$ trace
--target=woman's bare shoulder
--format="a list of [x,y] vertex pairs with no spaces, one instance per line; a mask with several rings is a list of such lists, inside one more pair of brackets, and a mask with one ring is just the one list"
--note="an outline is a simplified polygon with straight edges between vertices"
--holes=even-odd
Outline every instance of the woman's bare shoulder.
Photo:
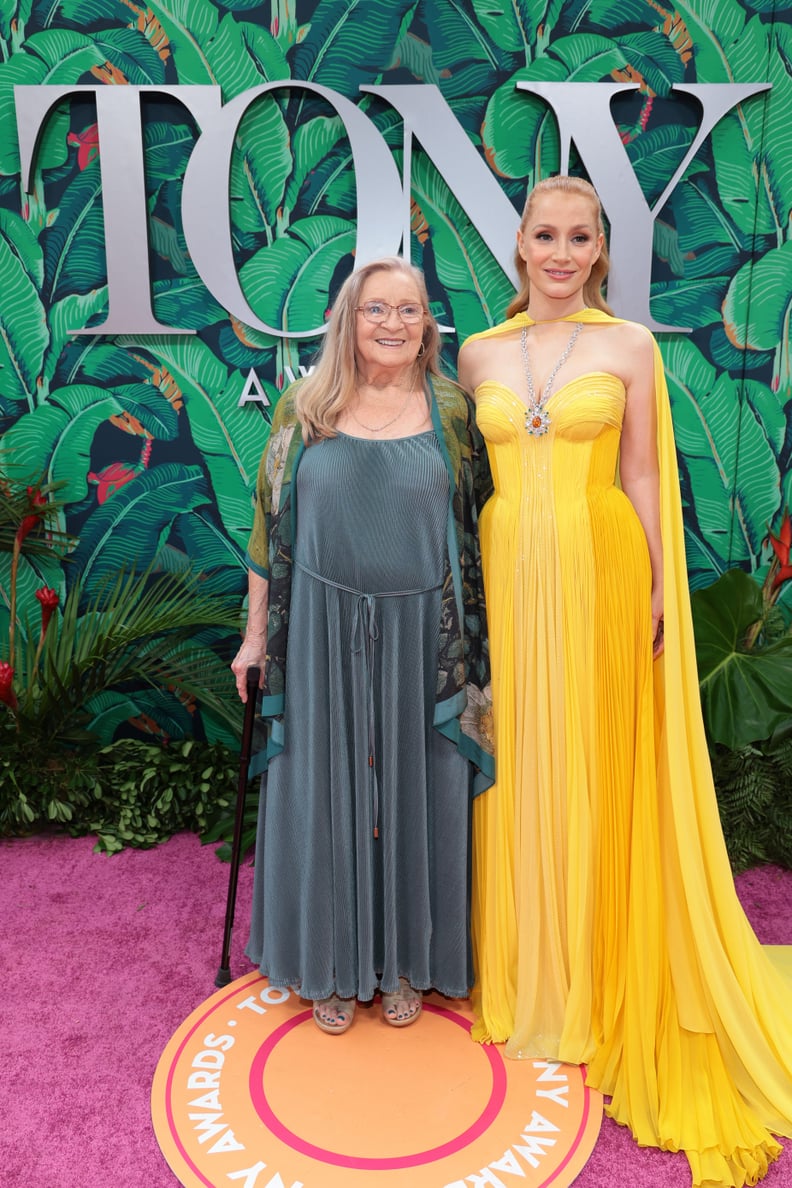
[[653,336],[646,326],[637,322],[626,320],[612,322],[608,328],[613,341],[618,343],[623,348],[642,352],[651,351],[654,341]]
[[608,325],[608,352],[615,352],[621,363],[621,370],[628,376],[652,367],[655,346],[654,339],[650,331],[641,323],[625,320]]
[[497,369],[499,362],[513,350],[513,344],[519,337],[519,329],[509,329],[494,335],[483,334],[467,339],[460,348],[458,359],[459,381],[471,393],[482,380],[493,374],[493,368]]

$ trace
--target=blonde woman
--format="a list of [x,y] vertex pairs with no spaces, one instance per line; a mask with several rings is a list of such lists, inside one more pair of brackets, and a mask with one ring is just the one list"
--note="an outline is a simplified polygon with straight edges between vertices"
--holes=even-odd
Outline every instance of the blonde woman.
[[481,535],[491,645],[498,782],[474,809],[473,931],[477,973],[475,1037],[505,1042],[508,1056],[586,1064],[589,1083],[612,1097],[608,1112],[631,1128],[640,1144],[687,1151],[695,1185],[753,1185],[780,1150],[771,1133],[792,1134],[792,994],[752,932],[738,902],[722,837],[701,717],[685,563],[681,503],[667,390],[659,350],[645,327],[611,316],[600,293],[608,261],[599,198],[582,178],[556,177],[541,181],[528,197],[518,234],[517,259],[523,283],[503,323],[468,340],[460,352],[459,378],[473,394],[496,479],[496,491],[482,514]]
[[264,668],[262,713],[270,722],[267,787],[260,809],[250,955],[275,986],[291,987],[314,1002],[314,1021],[326,1034],[342,1035],[352,1023],[356,1002],[381,994],[383,1020],[399,1028],[419,1019],[424,989],[464,997],[472,982],[468,924],[469,797],[490,784],[494,766],[487,742],[488,657],[477,530],[478,509],[491,491],[486,456],[466,395],[439,370],[439,337],[421,272],[395,257],[362,266],[340,288],[317,368],[280,397],[259,475],[256,514],[249,547],[249,615],[245,640],[232,666],[243,698],[248,665]]

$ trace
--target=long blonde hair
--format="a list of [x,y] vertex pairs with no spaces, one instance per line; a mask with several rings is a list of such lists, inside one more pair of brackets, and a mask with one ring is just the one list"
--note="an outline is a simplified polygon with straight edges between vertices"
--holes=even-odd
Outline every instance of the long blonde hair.
[[403,259],[395,256],[375,260],[354,271],[342,284],[334,304],[325,338],[312,372],[298,384],[296,407],[305,442],[336,435],[335,425],[342,411],[354,397],[358,381],[356,361],[357,319],[356,308],[360,303],[360,295],[367,280],[376,272],[404,272],[415,284],[425,312],[422,340],[423,351],[416,361],[416,386],[425,387],[427,375],[440,376],[440,335],[435,319],[428,313],[429,299],[423,272]]
[[[595,210],[597,232],[603,235],[602,249],[583,288],[583,296],[586,306],[596,308],[609,314],[613,313],[602,295],[602,286],[609,270],[609,257],[605,240],[601,202],[594,187],[585,179],[564,175],[558,175],[540,180],[527,195],[520,226],[522,231],[526,226],[536,199],[548,194],[569,194],[588,199]],[[507,320],[526,309],[530,299],[530,285],[525,262],[517,248],[515,252],[515,263],[521,284],[520,290],[509,304],[506,313]]]

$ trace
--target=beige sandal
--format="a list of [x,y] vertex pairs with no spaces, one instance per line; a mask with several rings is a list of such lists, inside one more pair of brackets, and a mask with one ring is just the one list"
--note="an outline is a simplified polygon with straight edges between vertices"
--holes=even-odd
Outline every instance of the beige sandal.
[[[356,1004],[356,999],[343,999],[334,994],[322,1000],[316,1000],[313,1004],[313,1019],[318,1028],[327,1034],[340,1035],[347,1031],[353,1022]],[[323,1012],[335,1012],[330,1018],[322,1017]]]
[[394,993],[382,993],[382,1012],[384,1020],[390,1025],[396,1027],[404,1027],[410,1025],[418,1019],[422,1011],[422,994],[420,990],[413,989],[406,978],[399,977],[399,989]]

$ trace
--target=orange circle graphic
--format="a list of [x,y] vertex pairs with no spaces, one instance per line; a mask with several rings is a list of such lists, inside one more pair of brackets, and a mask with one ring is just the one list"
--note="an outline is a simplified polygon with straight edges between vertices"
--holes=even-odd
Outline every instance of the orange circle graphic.
[[352,1029],[342,1037],[325,1036],[313,1025],[309,1004],[287,991],[270,987],[264,977],[253,972],[214,994],[188,1017],[171,1039],[157,1066],[152,1093],[152,1115],[159,1146],[183,1186],[261,1188],[403,1188],[469,1188],[470,1183],[505,1184],[519,1179],[524,1188],[566,1188],[580,1172],[594,1146],[602,1117],[602,1097],[585,1086],[581,1069],[544,1060],[506,1061],[498,1045],[478,1045],[470,1041],[472,1018],[468,1002],[429,994],[419,1024],[399,1030],[385,1024],[378,1005],[359,1005]]

